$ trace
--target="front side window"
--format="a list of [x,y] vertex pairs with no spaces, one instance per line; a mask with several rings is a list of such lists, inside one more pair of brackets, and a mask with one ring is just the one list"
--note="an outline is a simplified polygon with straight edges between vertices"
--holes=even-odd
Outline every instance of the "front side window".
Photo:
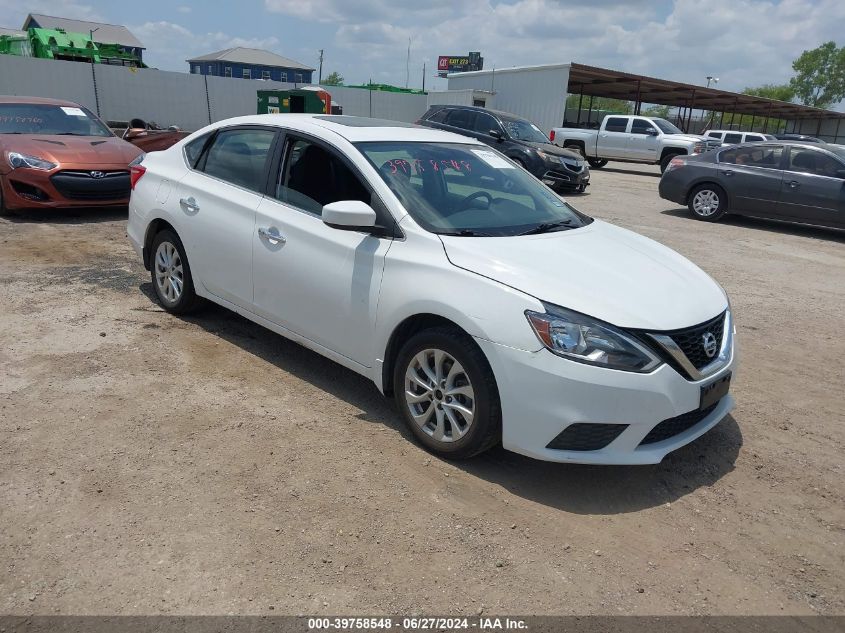
[[494,130],[499,131],[499,124],[493,116],[485,113],[476,113],[476,117],[474,129],[477,133],[488,135]]
[[708,132],[706,136],[711,138],[715,138],[721,140],[722,136],[722,132],[716,132],[712,131]]
[[798,172],[830,177],[838,177],[842,170],[845,170],[845,166],[833,157],[822,152],[810,149],[794,147],[790,149],[789,163],[787,169],[793,172]]
[[759,146],[741,147],[724,151],[719,154],[719,162],[740,165],[773,169],[780,169],[781,159],[783,151],[783,147],[779,145],[776,146],[771,145]]
[[648,134],[648,130],[655,129],[653,125],[650,121],[643,119],[634,119],[632,122],[631,133],[644,135]]
[[652,120],[653,125],[665,134],[683,134],[684,132],[676,126],[670,122],[664,119],[660,118],[656,118]]
[[7,103],[0,105],[0,134],[57,135],[80,136],[95,136],[102,137],[113,136],[112,132],[94,115],[85,108],[78,106],[63,106],[42,104]]
[[628,119],[624,118],[612,117],[607,120],[605,127],[605,131],[614,132],[623,132],[627,131]]
[[465,236],[509,236],[546,230],[564,230],[582,227],[593,221],[577,211],[526,172],[497,152],[485,146],[456,143],[395,142],[358,142],[357,147],[374,167],[408,212],[423,228],[434,233]]
[[207,153],[202,170],[209,175],[256,192],[263,191],[266,180],[268,156],[275,136],[274,131],[254,129],[234,129],[221,131],[214,140]]
[[518,119],[511,119],[503,118],[502,123],[510,138],[524,141],[540,143],[549,143],[548,137],[535,125],[526,120]]
[[742,142],[742,133],[726,133],[723,140],[724,144],[737,144]]
[[275,197],[285,203],[316,215],[321,215],[323,206],[337,201],[358,200],[371,205],[371,197],[369,191],[355,174],[337,155],[318,144],[302,139],[291,138],[287,143],[284,162],[276,188]]

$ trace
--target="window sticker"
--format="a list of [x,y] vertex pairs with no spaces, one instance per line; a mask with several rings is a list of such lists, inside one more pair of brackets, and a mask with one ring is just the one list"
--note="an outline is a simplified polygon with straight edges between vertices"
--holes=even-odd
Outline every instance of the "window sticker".
[[486,150],[472,150],[472,152],[488,165],[496,169],[513,169],[515,166],[493,152]]
[[87,118],[86,113],[81,109],[77,107],[61,107],[61,110],[67,115],[72,116],[83,117]]

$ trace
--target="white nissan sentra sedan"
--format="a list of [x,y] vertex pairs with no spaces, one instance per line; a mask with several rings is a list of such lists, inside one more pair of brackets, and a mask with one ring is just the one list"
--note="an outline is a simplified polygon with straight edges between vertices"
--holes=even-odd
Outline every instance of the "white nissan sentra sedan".
[[735,368],[734,326],[727,295],[713,279],[679,254],[645,237],[582,214],[506,157],[475,140],[441,131],[394,122],[344,116],[282,114],[241,117],[207,126],[165,151],[152,153],[132,169],[128,236],[150,274],[159,301],[169,313],[185,314],[203,299],[218,303],[371,379],[384,394],[392,395],[408,427],[426,448],[444,457],[467,458],[501,442],[506,449],[548,461],[611,464],[652,464],[714,427],[734,406],[728,387]]

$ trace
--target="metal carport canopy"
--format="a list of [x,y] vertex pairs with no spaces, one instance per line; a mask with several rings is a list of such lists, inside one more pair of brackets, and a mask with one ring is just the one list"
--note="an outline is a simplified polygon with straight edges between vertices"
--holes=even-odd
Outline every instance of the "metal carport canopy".
[[635,101],[637,114],[642,103],[763,116],[787,120],[806,119],[845,119],[845,113],[721,90],[585,65],[572,62],[570,68],[568,93]]

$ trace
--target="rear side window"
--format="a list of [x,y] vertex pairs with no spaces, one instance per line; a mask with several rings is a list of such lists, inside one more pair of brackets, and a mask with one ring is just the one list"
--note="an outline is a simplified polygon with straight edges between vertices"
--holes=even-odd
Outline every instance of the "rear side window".
[[712,131],[707,133],[707,136],[711,138],[721,139],[722,137],[722,133],[720,132],[714,132]]
[[445,123],[446,118],[449,111],[444,108],[436,111],[428,117],[428,120],[439,123]]
[[747,134],[745,138],[745,142],[762,142],[765,140],[764,137],[758,135],[748,134]]
[[447,122],[448,125],[459,128],[469,130],[473,129],[475,116],[475,112],[461,109],[450,110]]
[[489,134],[492,130],[500,131],[500,126],[494,117],[485,113],[476,113],[476,119],[474,129],[477,132],[483,134]]
[[781,159],[784,147],[767,145],[768,146],[759,146],[743,147],[727,150],[720,153],[718,162],[740,165],[773,169],[780,169]]
[[201,170],[209,175],[256,192],[261,192],[266,182],[267,164],[271,146],[276,134],[271,130],[248,129],[231,129],[219,133],[208,150]]
[[186,160],[191,168],[195,167],[207,142],[211,135],[211,133],[207,133],[188,143],[184,146],[184,152]]
[[605,131],[620,132],[625,132],[628,124],[628,119],[612,117],[607,120],[605,127]]
[[723,142],[727,144],[737,144],[742,142],[742,133],[726,133],[724,137]]

